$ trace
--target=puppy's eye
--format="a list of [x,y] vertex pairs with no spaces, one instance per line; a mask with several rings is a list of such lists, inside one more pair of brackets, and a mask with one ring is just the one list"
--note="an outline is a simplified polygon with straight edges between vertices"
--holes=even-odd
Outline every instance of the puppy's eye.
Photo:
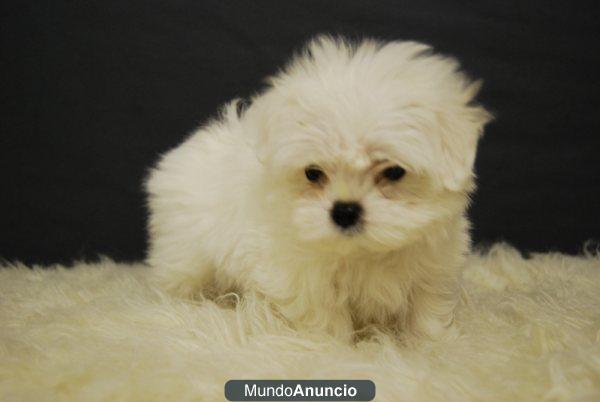
[[314,183],[318,183],[325,179],[325,173],[320,169],[318,167],[310,166],[305,169],[305,173],[306,177],[309,181]]
[[405,169],[397,165],[389,167],[382,171],[382,177],[390,181],[398,181],[404,176],[406,172]]

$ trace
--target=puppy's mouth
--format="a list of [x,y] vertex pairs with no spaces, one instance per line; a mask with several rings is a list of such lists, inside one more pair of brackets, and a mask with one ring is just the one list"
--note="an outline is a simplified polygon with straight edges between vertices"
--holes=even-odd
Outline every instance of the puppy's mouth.
[[337,225],[335,225],[339,233],[346,237],[355,237],[361,234],[364,230],[364,223],[361,221],[349,227],[341,227]]

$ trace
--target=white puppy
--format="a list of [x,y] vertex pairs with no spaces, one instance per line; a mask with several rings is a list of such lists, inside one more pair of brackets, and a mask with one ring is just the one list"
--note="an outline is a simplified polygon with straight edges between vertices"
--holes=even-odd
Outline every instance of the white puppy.
[[379,42],[370,40],[355,44],[328,37],[317,37],[280,73],[269,79],[269,88],[254,97],[246,111],[239,112],[236,100],[225,107],[220,117],[194,132],[183,144],[166,154],[149,177],[150,237],[149,261],[161,286],[183,297],[210,297],[233,290],[263,296],[297,328],[320,330],[348,339],[354,331],[370,323],[438,338],[452,322],[456,298],[457,272],[470,248],[469,224],[464,215],[474,183],[473,166],[478,139],[491,114],[473,101],[480,85],[463,75],[456,60],[433,54],[428,46],[414,42]]

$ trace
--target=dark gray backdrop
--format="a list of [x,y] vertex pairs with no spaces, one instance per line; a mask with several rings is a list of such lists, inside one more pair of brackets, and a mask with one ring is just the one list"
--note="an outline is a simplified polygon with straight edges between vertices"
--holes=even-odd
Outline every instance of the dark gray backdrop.
[[599,237],[599,146],[598,11],[595,2],[535,1],[321,1],[115,0],[83,1],[43,1],[1,2],[1,93],[2,100],[0,162],[0,256],[10,260],[45,263],[62,262],[104,254],[122,260],[142,259],[145,249],[145,213],[141,183],[148,167],[166,150],[178,144],[187,133],[213,113],[223,101],[259,89],[261,78],[274,71],[308,36],[324,32],[389,39],[413,39],[428,42],[441,51],[457,56],[472,75],[486,80],[481,99],[497,116],[481,144],[476,166],[481,185],[471,212],[477,242],[507,240],[525,251],[579,251],[585,240]]

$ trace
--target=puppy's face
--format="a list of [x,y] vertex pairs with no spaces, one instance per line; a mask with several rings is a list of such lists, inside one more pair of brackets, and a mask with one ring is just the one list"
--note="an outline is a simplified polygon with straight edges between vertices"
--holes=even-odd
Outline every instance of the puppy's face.
[[[258,154],[264,165],[270,203],[276,223],[285,226],[299,241],[310,242],[342,253],[363,249],[383,251],[401,247],[427,233],[435,222],[449,219],[464,212],[469,193],[473,188],[472,167],[478,136],[489,115],[481,108],[470,104],[476,89],[461,75],[456,72],[453,62],[431,56],[415,57],[422,47],[415,49],[403,43],[392,49],[374,45],[367,49],[349,49],[334,41],[311,45],[311,59],[297,61],[285,73],[273,80],[273,88],[256,101],[254,120],[259,131]],[[327,59],[319,59],[319,52],[327,52]],[[299,70],[297,63],[308,63]]]

